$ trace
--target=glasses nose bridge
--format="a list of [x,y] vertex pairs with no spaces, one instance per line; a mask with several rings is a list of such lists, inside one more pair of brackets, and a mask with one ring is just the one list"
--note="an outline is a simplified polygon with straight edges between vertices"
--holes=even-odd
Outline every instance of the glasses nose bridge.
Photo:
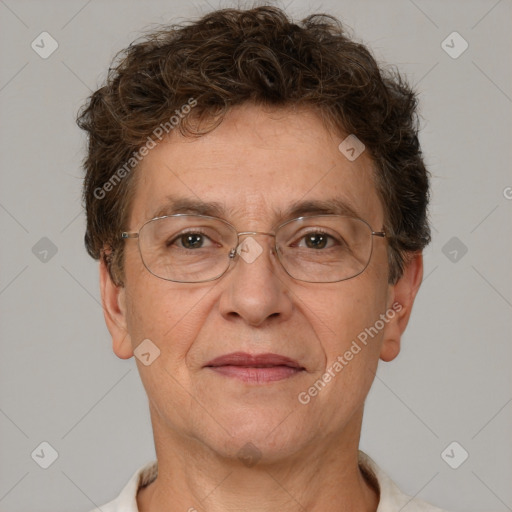
[[237,237],[239,237],[241,235],[256,235],[260,234],[267,235],[271,236],[275,238],[276,236],[276,234],[275,233],[265,232],[247,231],[243,232],[239,232],[237,233]]
[[[242,236],[261,235],[267,235],[272,237],[275,239],[277,234],[269,232],[249,231],[245,231],[243,232],[238,232],[236,233],[237,239],[236,246],[230,251],[229,256],[230,258],[234,258],[235,254],[236,254],[238,249],[241,245],[244,242],[240,240],[241,235]],[[271,247],[271,252],[274,252],[275,243],[274,241],[274,246]]]
[[[238,232],[237,235],[237,249],[240,244],[240,236],[250,235],[267,235],[272,237],[276,240],[276,234],[274,233],[268,232],[248,231],[244,231],[246,232]],[[273,249],[273,248],[274,247],[270,248]],[[275,241],[274,244],[275,246]]]

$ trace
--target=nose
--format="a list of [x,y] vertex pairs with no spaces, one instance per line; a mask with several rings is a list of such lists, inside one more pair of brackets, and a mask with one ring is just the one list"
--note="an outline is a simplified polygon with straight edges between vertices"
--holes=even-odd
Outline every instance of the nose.
[[[274,251],[275,237],[272,233],[260,232],[242,232],[243,238],[236,249],[236,253],[232,255],[235,264],[224,277],[227,283],[220,299],[220,312],[227,320],[242,319],[248,324],[261,327],[264,323],[279,319],[283,320],[290,315],[292,308],[289,291],[286,281],[286,275],[279,263]],[[271,235],[266,237],[260,235]]]

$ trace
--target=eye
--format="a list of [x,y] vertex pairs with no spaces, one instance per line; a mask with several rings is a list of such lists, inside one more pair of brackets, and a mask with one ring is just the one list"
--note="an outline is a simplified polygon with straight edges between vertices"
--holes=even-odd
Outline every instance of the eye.
[[176,244],[178,248],[185,249],[199,249],[204,247],[204,244],[208,241],[212,242],[209,237],[199,230],[195,230],[181,233],[166,242],[166,247],[170,248]]
[[300,243],[296,246],[301,246],[310,249],[320,250],[321,249],[330,248],[334,245],[339,245],[339,242],[335,238],[324,231],[320,230],[312,230],[300,238],[300,241],[304,241],[304,246]]

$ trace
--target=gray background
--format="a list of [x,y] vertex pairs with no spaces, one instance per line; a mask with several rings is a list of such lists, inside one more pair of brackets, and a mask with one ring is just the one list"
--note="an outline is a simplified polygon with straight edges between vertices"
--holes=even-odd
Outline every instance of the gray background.
[[[101,83],[114,53],[131,42],[149,25],[201,14],[211,9],[204,1],[26,1],[0,0],[1,74],[0,78],[1,150],[0,226],[2,235],[0,276],[1,336],[0,379],[0,511],[86,511],[115,497],[136,469],[155,456],[145,395],[133,361],[118,360],[112,352],[99,301],[97,264],[86,255],[83,245],[84,219],[80,204],[81,164],[85,139],[73,122],[77,110],[87,95]],[[434,180],[431,212],[434,240],[425,253],[425,277],[399,358],[391,364],[382,363],[368,400],[361,445],[405,491],[453,511],[512,510],[512,471],[511,276],[512,204],[511,145],[512,95],[510,62],[512,5],[511,0],[433,1],[423,0],[308,2],[293,0],[288,11],[298,19],[311,12],[326,11],[339,16],[383,61],[397,65],[419,89],[423,124],[421,142]],[[42,31],[48,31],[60,46],[48,59],[42,59],[30,46]],[[440,43],[455,30],[469,43],[469,48],[455,60],[446,53]],[[450,468],[440,454],[454,440],[470,454],[458,469]],[[45,440],[60,455],[48,469],[42,469],[30,455]],[[42,237],[48,237],[58,250],[55,255]],[[450,452],[452,461],[460,457],[460,448]]]

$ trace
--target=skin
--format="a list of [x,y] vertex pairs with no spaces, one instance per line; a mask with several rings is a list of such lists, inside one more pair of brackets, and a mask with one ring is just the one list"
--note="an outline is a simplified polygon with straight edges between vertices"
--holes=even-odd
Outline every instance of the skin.
[[[272,252],[272,237],[256,235],[263,252],[252,264],[240,259],[223,277],[213,282],[186,284],[157,279],[144,268],[135,239],[126,241],[125,286],[115,287],[104,265],[100,263],[100,279],[105,318],[117,357],[130,358],[141,341],[149,338],[162,352],[149,367],[136,360],[149,403],[159,467],[158,479],[138,493],[138,507],[143,512],[244,510],[249,511],[376,511],[379,493],[366,481],[358,467],[358,448],[364,404],[380,359],[391,362],[399,353],[401,336],[406,327],[423,272],[421,253],[412,255],[402,277],[394,286],[388,283],[387,240],[375,237],[371,262],[364,272],[351,280],[325,284],[298,282],[287,275]],[[248,104],[231,110],[217,130],[194,140],[174,133],[155,148],[140,163],[128,230],[137,231],[169,194],[225,203],[226,219],[240,231],[269,231],[283,220],[274,212],[296,200],[342,197],[377,231],[383,227],[384,211],[372,180],[373,164],[366,151],[352,163],[337,148],[344,137],[330,132],[312,111],[267,110]],[[298,361],[306,370],[290,379],[256,385],[218,375],[203,366],[214,357],[236,351],[283,354]],[[396,301],[403,309],[305,406],[296,397],[318,380],[340,355],[345,353],[359,333],[374,323]],[[261,458],[250,468],[236,454],[248,442],[256,447]]]

